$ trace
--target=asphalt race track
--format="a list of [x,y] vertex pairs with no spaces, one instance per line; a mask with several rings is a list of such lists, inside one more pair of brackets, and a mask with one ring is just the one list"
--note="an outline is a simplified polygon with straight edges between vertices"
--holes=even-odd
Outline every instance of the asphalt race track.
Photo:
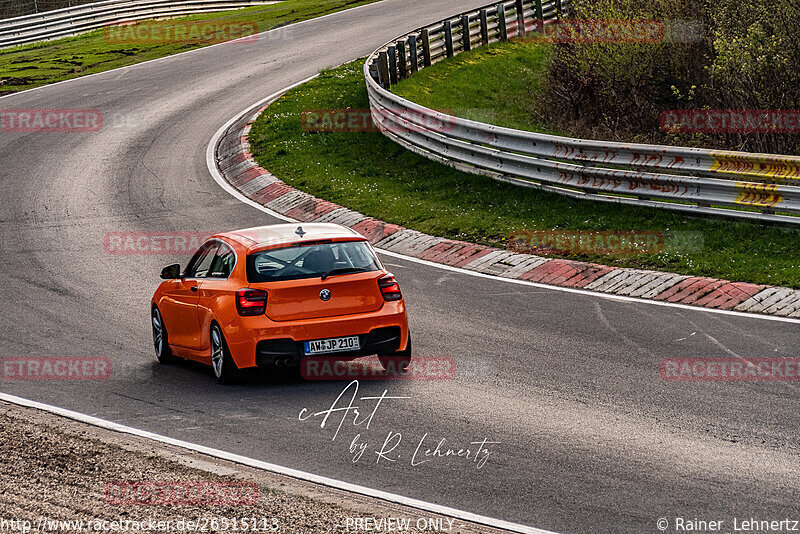
[[[655,532],[658,518],[677,516],[731,522],[733,518],[782,519],[796,513],[800,487],[798,382],[665,382],[659,376],[659,361],[669,357],[797,357],[800,328],[794,323],[611,300],[481,278],[384,256],[402,286],[409,308],[416,356],[454,357],[458,368],[453,381],[361,383],[359,396],[405,396],[381,403],[369,429],[346,422],[334,441],[335,424],[320,428],[320,418],[299,421],[300,410],[319,411],[331,406],[345,384],[261,378],[233,387],[217,386],[209,371],[195,365],[158,366],[152,350],[148,306],[162,266],[189,258],[160,255],[111,255],[102,246],[107,232],[213,232],[276,222],[269,216],[236,200],[214,183],[204,160],[209,140],[225,122],[268,95],[319,71],[367,54],[401,32],[486,3],[482,1],[385,0],[379,3],[283,29],[256,42],[217,46],[3,98],[1,108],[99,108],[105,117],[103,130],[93,133],[0,133],[0,234],[2,265],[0,356],[105,356],[113,361],[112,377],[101,381],[2,381],[1,391],[207,446],[492,517],[561,532]],[[451,457],[410,465],[417,444],[432,448],[442,439],[458,448],[486,439],[496,442],[481,469],[474,461]],[[401,433],[396,462],[381,461],[377,454],[389,433]],[[356,436],[369,445],[355,464],[349,447]]]

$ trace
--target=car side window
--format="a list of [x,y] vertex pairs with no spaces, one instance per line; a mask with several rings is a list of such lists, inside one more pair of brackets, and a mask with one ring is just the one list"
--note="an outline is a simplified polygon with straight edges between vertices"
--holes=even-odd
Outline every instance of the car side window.
[[236,260],[235,252],[226,244],[221,244],[215,256],[208,276],[215,278],[228,278],[231,274],[235,264]]
[[185,278],[206,278],[217,251],[219,247],[219,243],[215,241],[211,241],[204,244],[198,251],[192,259],[187,267]]

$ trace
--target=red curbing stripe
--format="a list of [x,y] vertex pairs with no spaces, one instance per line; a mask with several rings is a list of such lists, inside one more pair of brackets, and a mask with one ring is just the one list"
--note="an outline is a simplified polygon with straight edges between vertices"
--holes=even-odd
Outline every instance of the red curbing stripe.
[[[668,297],[664,298],[665,293],[656,297],[656,300],[665,300],[668,302],[675,303],[680,302],[703,290],[707,286],[717,281],[718,280],[702,277],[694,277],[683,281],[688,283]],[[703,292],[700,296],[704,295],[708,292]]]
[[325,201],[321,201],[315,198],[311,199],[307,200],[287,211],[285,215],[304,222],[310,222],[341,206]]
[[490,253],[493,249],[479,245],[473,245],[462,248],[451,254],[445,255],[440,261],[440,263],[457,267],[462,267],[473,261]]
[[332,202],[317,199],[317,204],[315,209],[315,213],[319,213],[310,220],[314,220],[326,214],[343,207]]
[[521,279],[535,282],[539,282],[554,273],[567,273],[568,267],[563,264],[563,260],[556,259],[552,259],[534,268],[520,276]]
[[733,298],[731,292],[735,291],[735,288],[732,283],[726,282],[709,292],[701,298],[697,299],[693,304],[700,306],[716,307],[725,303]]
[[596,264],[582,264],[586,267],[581,271],[577,272],[574,276],[557,285],[568,287],[582,288],[604,275],[617,269],[613,267]]
[[652,298],[655,300],[667,300],[695,283],[702,278],[696,277],[690,277],[682,281],[663,292]]
[[352,228],[366,237],[369,241],[373,245],[379,242],[385,238],[405,228],[372,218],[368,218],[356,224]]
[[252,167],[237,175],[234,179],[229,179],[229,183],[235,187],[240,187],[251,181],[257,177],[263,174],[256,168]]
[[368,218],[350,227],[365,237],[372,243],[378,242],[380,239],[376,240],[375,237],[383,234],[383,230],[379,225],[383,222],[373,218]]
[[254,201],[260,203],[263,205],[284,195],[294,190],[294,189],[281,182],[277,182],[267,186],[255,193],[250,198]]
[[446,256],[451,255],[464,248],[464,244],[454,242],[448,240],[440,243],[422,252],[418,257],[425,260],[437,262]]
[[559,259],[561,260],[556,260],[560,265],[560,267],[552,271],[539,280],[540,283],[560,285],[572,278],[577,274],[576,264],[568,260]]
[[734,282],[725,285],[695,303],[695,305],[715,308],[727,310],[731,310],[740,304],[769,286],[748,283]]
[[[226,175],[227,171],[233,167],[242,163],[248,159],[245,154],[241,151],[224,160],[224,167],[221,161],[219,166],[221,171]],[[254,166],[250,168],[255,168]]]
[[707,283],[680,301],[685,304],[694,304],[705,296],[728,283],[726,280],[722,280],[706,279]]

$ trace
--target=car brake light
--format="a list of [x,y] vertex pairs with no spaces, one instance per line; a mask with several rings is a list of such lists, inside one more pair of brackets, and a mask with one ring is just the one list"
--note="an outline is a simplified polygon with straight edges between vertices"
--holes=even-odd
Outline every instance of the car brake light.
[[267,299],[268,295],[266,291],[257,289],[244,288],[236,291],[236,304],[239,315],[244,316],[252,316],[263,315],[266,310]]
[[378,284],[383,297],[387,301],[396,301],[402,299],[402,295],[398,284],[393,275],[389,274],[378,279]]

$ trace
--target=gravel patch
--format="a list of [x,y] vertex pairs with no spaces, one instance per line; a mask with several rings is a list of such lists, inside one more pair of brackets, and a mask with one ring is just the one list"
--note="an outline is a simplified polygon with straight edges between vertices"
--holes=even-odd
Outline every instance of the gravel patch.
[[[360,532],[431,532],[431,521],[439,521],[443,532],[487,533],[500,531],[320,486],[200,455],[196,453],[95,427],[31,409],[0,402],[0,532],[32,532],[177,532],[272,532],[295,533]],[[407,520],[410,528],[387,529],[382,520]],[[196,493],[200,486],[216,489],[216,493]],[[366,521],[356,530],[356,519]],[[195,493],[180,493],[194,487]]]

